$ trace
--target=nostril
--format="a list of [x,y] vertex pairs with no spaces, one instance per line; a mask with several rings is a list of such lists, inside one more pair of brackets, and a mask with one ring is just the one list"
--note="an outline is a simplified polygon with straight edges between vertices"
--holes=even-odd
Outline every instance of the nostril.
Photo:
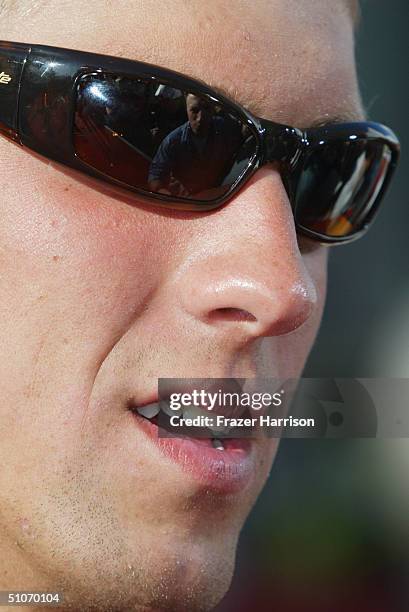
[[249,312],[245,310],[236,308],[228,308],[218,308],[213,310],[209,313],[207,318],[209,322],[226,321],[255,321],[258,319]]

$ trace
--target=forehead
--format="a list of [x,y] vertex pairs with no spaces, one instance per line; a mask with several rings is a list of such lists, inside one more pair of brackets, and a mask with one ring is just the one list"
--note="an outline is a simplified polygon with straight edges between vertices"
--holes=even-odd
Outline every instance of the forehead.
[[206,0],[147,0],[142,3],[127,1],[116,3],[98,0],[74,0],[55,3],[39,0],[37,9],[32,9],[22,34],[15,22],[17,40],[29,37],[31,42],[65,46],[137,59],[169,67],[222,89],[254,113],[276,121],[303,126],[331,116],[352,118],[361,114],[354,62],[353,20],[351,14],[354,3],[347,0],[252,0]]
[[188,94],[186,99],[186,103],[188,108],[197,107],[206,107],[209,105],[208,100],[205,99],[192,94]]

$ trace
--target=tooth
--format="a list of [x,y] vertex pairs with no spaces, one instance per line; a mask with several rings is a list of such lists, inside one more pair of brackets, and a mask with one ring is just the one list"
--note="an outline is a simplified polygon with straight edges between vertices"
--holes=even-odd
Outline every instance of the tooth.
[[212,444],[215,449],[222,451],[224,451],[224,447],[222,443],[219,439],[214,438],[213,440],[212,438]]
[[214,417],[214,423],[213,427],[209,427],[209,428],[213,434],[214,434],[216,439],[218,439],[217,436],[221,434],[219,433],[223,433],[225,434],[229,432],[230,428],[228,425],[222,425],[224,424],[218,425],[216,423],[216,417]]
[[178,408],[177,410],[172,409],[166,400],[162,400],[160,403],[160,410],[165,413],[169,417],[182,414],[181,413],[181,409]]
[[190,406],[183,409],[183,418],[194,419],[195,417],[206,416],[208,415],[207,411],[204,410],[199,407],[191,406]]
[[137,408],[137,412],[142,416],[149,419],[154,418],[159,412],[159,405],[156,403],[152,404],[146,405],[145,406]]
[[229,431],[229,427],[225,425],[217,425],[216,415],[212,412],[196,406],[191,406],[183,409],[183,418],[192,419],[199,416],[202,417],[210,417],[212,425],[208,425],[207,428],[217,440],[220,433],[225,433]]
[[[209,417],[214,426],[208,425],[207,428],[211,435],[218,439],[217,436],[221,433],[226,433],[226,426],[221,426],[217,427],[215,423],[215,415],[211,412],[199,407],[192,406],[184,408],[183,413],[183,418],[192,419],[196,417]],[[219,449],[223,451],[223,448]]]

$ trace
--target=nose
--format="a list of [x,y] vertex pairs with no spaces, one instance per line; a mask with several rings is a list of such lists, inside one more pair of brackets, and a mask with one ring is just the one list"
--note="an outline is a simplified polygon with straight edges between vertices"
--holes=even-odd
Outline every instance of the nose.
[[233,328],[250,337],[273,336],[283,335],[297,329],[309,318],[317,302],[317,293],[314,283],[299,251],[290,204],[279,174],[275,169],[267,167],[259,170],[233,200],[223,208],[203,218],[194,254],[182,268],[179,278],[180,302],[187,313],[202,323],[231,332]]

